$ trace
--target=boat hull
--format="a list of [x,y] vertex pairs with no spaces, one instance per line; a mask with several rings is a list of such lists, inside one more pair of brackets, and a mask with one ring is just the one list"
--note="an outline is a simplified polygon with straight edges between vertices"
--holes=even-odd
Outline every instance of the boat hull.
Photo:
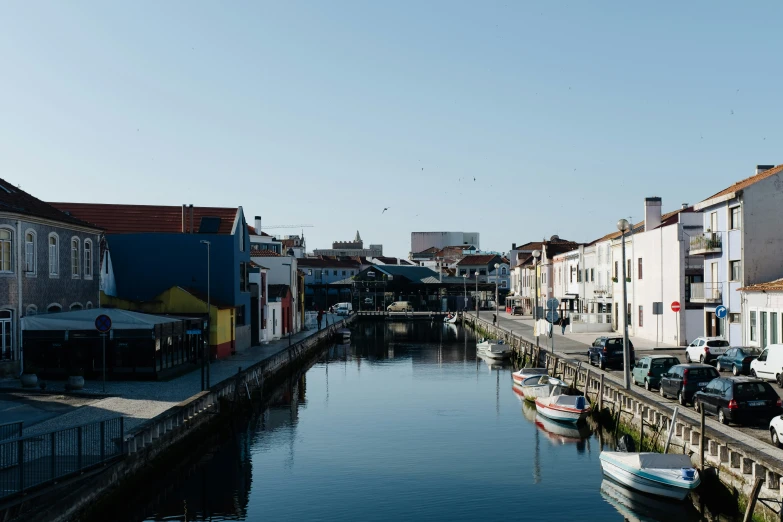
[[664,477],[659,477],[645,470],[632,470],[607,457],[602,453],[600,457],[603,474],[618,483],[632,489],[653,495],[678,500],[682,500],[694,489],[700,484],[700,478],[697,471],[695,479],[687,484],[678,484],[667,481]]
[[576,424],[585,419],[589,415],[589,410],[569,410],[561,408],[552,407],[541,403],[540,399],[536,399],[536,408],[538,413],[552,420],[570,424]]

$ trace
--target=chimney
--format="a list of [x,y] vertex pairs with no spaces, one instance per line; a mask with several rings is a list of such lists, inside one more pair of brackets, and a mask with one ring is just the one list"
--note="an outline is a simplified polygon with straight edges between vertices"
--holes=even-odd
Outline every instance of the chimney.
[[757,175],[767,170],[771,169],[775,167],[775,165],[756,165],[755,173]]
[[254,226],[256,230],[256,234],[261,235],[262,230],[261,229],[262,225],[262,221],[261,216],[255,216],[254,221]]
[[184,233],[186,232],[186,224],[187,220],[186,219],[187,211],[186,209],[187,205],[183,203],[182,208],[182,215],[181,232]]
[[512,243],[511,250],[516,250],[516,245],[517,247],[516,243]]
[[681,205],[681,209],[684,210],[686,210],[689,206],[689,204],[687,203],[682,203]]
[[189,204],[190,222],[190,233],[193,234],[194,232],[194,211],[193,204]]
[[644,217],[645,231],[649,231],[659,226],[660,227],[662,214],[661,211],[662,202],[660,197],[649,197],[645,198],[644,213]]

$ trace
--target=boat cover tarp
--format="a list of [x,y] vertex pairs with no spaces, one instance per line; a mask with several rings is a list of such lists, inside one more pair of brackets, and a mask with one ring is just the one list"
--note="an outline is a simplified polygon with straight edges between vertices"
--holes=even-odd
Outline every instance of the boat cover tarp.
[[611,458],[629,467],[637,469],[669,469],[692,468],[693,465],[689,456],[681,454],[663,454],[650,452],[636,453],[608,452]]
[[108,315],[112,321],[111,330],[152,330],[157,324],[174,323],[181,320],[171,318],[116,309],[96,308],[94,309],[84,310],[29,316],[22,318],[22,329],[30,331],[73,331],[96,330],[95,321],[99,315]]

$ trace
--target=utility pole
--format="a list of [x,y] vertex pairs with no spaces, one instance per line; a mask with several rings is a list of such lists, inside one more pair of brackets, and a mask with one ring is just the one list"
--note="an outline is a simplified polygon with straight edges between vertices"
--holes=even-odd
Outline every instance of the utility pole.
[[[206,240],[201,240],[200,243],[207,245],[207,338],[205,344],[206,360],[202,360],[202,391],[210,388],[210,365],[209,361],[211,321],[211,296],[210,273],[211,242]],[[206,376],[204,370],[205,366],[206,368]]]
[[622,232],[621,238],[622,242],[622,278],[623,300],[623,316],[624,320],[623,325],[623,349],[624,379],[624,386],[627,390],[631,388],[630,381],[630,356],[628,344],[628,324],[629,316],[627,306],[626,255],[625,241],[626,233],[630,225],[626,219],[620,219],[617,224],[618,229]]

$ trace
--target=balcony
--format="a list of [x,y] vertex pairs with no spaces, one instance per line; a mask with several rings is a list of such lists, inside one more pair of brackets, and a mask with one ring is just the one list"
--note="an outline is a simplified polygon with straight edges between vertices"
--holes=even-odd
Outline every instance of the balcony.
[[690,301],[694,303],[722,303],[722,283],[692,283],[690,286]]
[[690,255],[702,255],[722,252],[722,237],[720,232],[709,232],[696,236],[690,238]]

